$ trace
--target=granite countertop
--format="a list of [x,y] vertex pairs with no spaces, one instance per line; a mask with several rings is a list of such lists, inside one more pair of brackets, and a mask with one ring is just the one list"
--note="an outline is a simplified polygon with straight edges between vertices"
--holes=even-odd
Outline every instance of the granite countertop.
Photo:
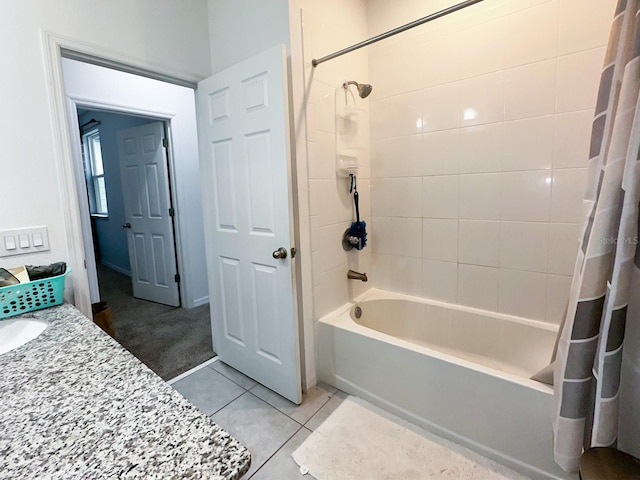
[[250,468],[250,455],[247,449],[212,421],[71,305],[65,304],[25,315],[49,320],[50,325],[38,338],[0,357],[0,478],[92,479],[96,478],[145,479],[167,478],[238,479]]

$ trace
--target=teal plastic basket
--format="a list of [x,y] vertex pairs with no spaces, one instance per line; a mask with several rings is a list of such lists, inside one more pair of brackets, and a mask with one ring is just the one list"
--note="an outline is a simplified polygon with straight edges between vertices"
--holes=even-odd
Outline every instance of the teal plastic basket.
[[62,275],[34,281],[4,287],[0,287],[0,319],[62,304],[63,300],[65,277],[71,272],[68,266],[66,272]]

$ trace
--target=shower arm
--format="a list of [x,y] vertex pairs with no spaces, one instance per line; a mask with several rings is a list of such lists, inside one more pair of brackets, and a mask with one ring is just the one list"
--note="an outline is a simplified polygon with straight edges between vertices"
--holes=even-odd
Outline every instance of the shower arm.
[[364,47],[402,32],[457,11],[482,1],[484,0],[468,0],[444,9],[411,22],[351,46],[317,59],[312,59],[312,66],[316,68],[319,64],[353,51]]

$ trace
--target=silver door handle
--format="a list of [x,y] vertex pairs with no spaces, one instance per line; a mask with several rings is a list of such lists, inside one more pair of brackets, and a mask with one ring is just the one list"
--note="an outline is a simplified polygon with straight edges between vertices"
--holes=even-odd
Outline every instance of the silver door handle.
[[128,222],[126,223],[125,223],[121,226],[124,228],[131,228],[131,224]]
[[286,248],[282,247],[280,247],[272,253],[273,258],[278,259],[285,259],[287,256],[287,252]]

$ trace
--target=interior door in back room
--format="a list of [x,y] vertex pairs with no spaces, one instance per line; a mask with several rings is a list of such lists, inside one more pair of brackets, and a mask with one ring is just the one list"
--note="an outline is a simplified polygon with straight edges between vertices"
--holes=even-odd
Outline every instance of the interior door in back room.
[[146,125],[118,131],[117,135],[124,199],[125,223],[122,227],[127,229],[128,246],[132,277],[133,297],[173,306],[179,306],[180,302],[173,223],[170,213],[171,203],[168,164],[163,141],[165,137],[163,122],[154,122]]
[[278,46],[235,65],[199,83],[196,95],[204,205],[206,250],[210,285],[211,312],[214,349],[222,360],[297,404],[301,402],[301,382],[299,342],[292,273],[292,230],[288,92],[285,48]]

